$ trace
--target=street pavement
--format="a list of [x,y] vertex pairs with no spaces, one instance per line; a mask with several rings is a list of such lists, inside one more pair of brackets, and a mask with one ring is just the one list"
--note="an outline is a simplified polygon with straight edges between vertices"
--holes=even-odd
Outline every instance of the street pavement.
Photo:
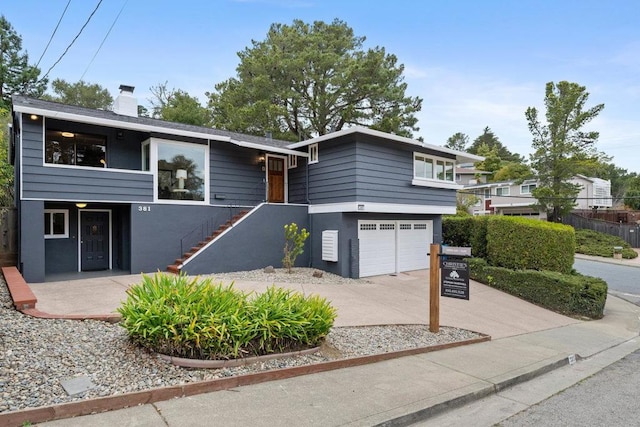
[[612,426],[632,426],[640,424],[640,407],[637,403],[638,399],[638,385],[640,381],[640,352],[636,351],[578,384],[500,423],[503,427],[538,426],[579,426],[583,427]]

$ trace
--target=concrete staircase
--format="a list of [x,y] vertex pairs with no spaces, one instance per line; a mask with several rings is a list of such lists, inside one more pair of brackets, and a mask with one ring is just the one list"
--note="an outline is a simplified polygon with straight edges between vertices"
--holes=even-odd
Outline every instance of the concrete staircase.
[[176,259],[175,262],[167,267],[167,271],[178,275],[183,264],[186,260],[194,255],[210,242],[215,239],[226,230],[232,227],[238,221],[250,211],[243,210],[221,225],[209,236],[194,246],[190,248],[187,252],[183,253],[181,258]]

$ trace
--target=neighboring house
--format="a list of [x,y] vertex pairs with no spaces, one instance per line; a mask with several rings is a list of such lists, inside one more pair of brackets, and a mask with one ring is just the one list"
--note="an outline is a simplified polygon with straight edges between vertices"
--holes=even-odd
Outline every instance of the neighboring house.
[[[488,215],[492,214],[531,217],[535,218],[546,219],[546,212],[537,210],[532,206],[536,201],[532,194],[537,185],[537,180],[526,180],[522,182],[514,181],[505,181],[465,186],[463,191],[473,193],[479,200],[471,209],[472,215]],[[575,209],[592,209],[612,206],[611,190],[610,181],[577,175],[570,182],[580,185],[581,189],[577,197]]]
[[487,176],[491,174],[491,172],[489,172],[477,169],[471,166],[467,166],[463,167],[456,167],[456,183],[466,186],[467,185],[471,185],[482,184],[487,182]]
[[281,265],[285,223],[295,222],[310,231],[310,238],[297,264],[321,269],[347,277],[360,277],[427,268],[429,243],[441,241],[441,215],[456,212],[455,163],[482,161],[481,157],[358,126],[297,143],[139,117],[132,87],[123,86],[112,111],[94,110],[14,95],[10,156],[15,165],[19,244],[19,268],[28,282],[43,282],[68,273],[98,270],[136,273],[170,269],[196,275]]

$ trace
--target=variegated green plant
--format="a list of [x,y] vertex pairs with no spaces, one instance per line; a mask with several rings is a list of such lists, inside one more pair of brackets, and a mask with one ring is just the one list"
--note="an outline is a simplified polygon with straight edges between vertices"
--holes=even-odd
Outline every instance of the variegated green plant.
[[319,344],[328,333],[336,317],[336,311],[325,299],[318,296],[305,296],[300,293],[271,286],[262,294],[247,293],[234,289],[232,285],[214,284],[210,279],[190,278],[184,274],[172,275],[157,273],[152,276],[143,275],[142,283],[132,286],[128,291],[128,297],[118,310],[122,317],[122,324],[133,341],[150,350],[174,356],[204,359],[226,359],[306,348]]

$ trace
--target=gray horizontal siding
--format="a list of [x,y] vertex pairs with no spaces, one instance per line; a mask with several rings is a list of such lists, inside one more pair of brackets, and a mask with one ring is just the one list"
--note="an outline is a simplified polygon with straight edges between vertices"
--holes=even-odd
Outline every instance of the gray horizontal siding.
[[452,206],[456,206],[456,190],[416,186],[412,185],[413,175],[413,151],[422,152],[426,154],[433,154],[426,150],[414,149],[403,144],[383,143],[376,141],[359,141],[355,144],[357,148],[356,178],[357,200],[380,203]]
[[309,200],[313,204],[348,202],[356,200],[356,149],[355,144],[333,141],[326,141],[318,145],[319,163],[309,164]]
[[134,202],[151,202],[153,198],[153,175],[121,171],[106,170],[98,168],[87,169],[68,167],[44,166],[43,143],[44,139],[41,122],[35,122],[24,119],[22,133],[22,198],[31,199],[76,200]]
[[[255,205],[265,200],[265,179],[266,175],[262,168],[264,164],[259,164],[257,160],[259,153],[255,150],[241,148],[224,143],[212,143],[210,155],[210,188],[212,204],[232,204]],[[215,195],[225,198],[216,200]]]
[[298,157],[298,165],[296,168],[288,169],[288,179],[289,203],[295,203],[302,204],[307,203],[307,195],[306,191],[307,187],[306,176],[306,159],[302,157]]

